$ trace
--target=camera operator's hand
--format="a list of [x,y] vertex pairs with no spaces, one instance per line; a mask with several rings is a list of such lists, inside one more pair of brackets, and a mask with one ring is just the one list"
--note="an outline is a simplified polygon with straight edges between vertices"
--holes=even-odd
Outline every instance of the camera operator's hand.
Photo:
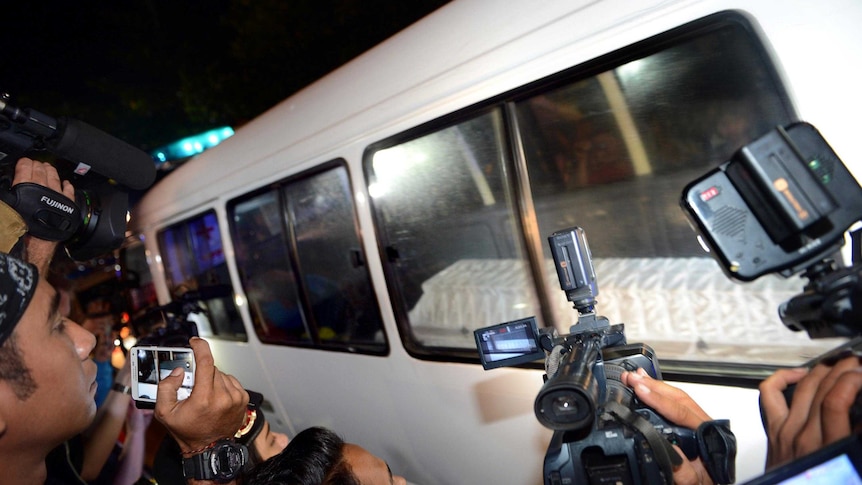
[[[853,432],[850,419],[850,410],[862,385],[862,366],[858,357],[850,356],[832,365],[819,364],[809,371],[805,369],[784,369],[776,372],[760,384],[760,399],[768,441],[766,469],[770,469],[810,453],[822,447],[848,436]],[[783,391],[793,384],[797,385],[789,407]]]
[[[666,383],[652,378],[643,369],[639,369],[635,372],[624,372],[621,376],[621,382],[632,388],[639,399],[666,419],[676,425],[696,430],[702,423],[712,420],[710,416],[685,392]],[[700,458],[689,460],[678,446],[673,445],[677,452],[684,462],[674,470],[674,483],[678,485],[711,485],[713,482]]]
[[[25,157],[19,159],[15,167],[15,173],[12,185],[28,182],[38,184],[61,194],[74,201],[74,188],[71,182],[61,180],[57,171],[51,164],[37,161]],[[48,241],[27,235],[25,236],[26,258],[29,262],[37,266],[40,273],[45,275],[58,244],[58,241]]]
[[158,384],[155,417],[162,422],[177,442],[182,452],[190,452],[204,448],[219,439],[231,437],[243,424],[249,399],[248,394],[234,377],[223,373],[216,368],[208,343],[201,338],[193,337],[190,342],[195,358],[194,386],[189,398],[177,401],[177,390],[181,387],[184,372],[182,368],[174,369],[170,376],[164,379]]

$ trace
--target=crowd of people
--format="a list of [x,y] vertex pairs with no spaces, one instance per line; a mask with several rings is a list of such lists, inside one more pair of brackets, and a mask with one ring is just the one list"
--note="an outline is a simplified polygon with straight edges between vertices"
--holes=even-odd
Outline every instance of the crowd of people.
[[[158,484],[189,483],[298,484],[407,484],[404,478],[393,475],[387,463],[356,444],[346,443],[334,431],[316,427],[302,431],[292,439],[271,429],[260,408],[249,409],[249,394],[236,378],[217,369],[207,341],[194,337],[188,342],[195,355],[195,387],[188,399],[176,399],[183,380],[183,369],[176,369],[159,383],[155,411],[138,410],[128,393],[131,380],[128,360],[120,370],[104,367],[101,379],[98,362],[106,357],[97,347],[103,327],[97,322],[84,322],[92,331],[70,319],[60,283],[53,286],[46,275],[57,243],[26,236],[26,226],[5,203],[0,206],[0,397],[0,484],[79,484],[94,483],[135,484],[143,478]],[[832,364],[820,363],[812,369],[779,370],[760,385],[768,450],[765,469],[774,468],[857,432],[850,421],[850,410],[862,385],[862,368],[859,358],[851,356]],[[640,371],[623,373],[621,380],[646,404],[674,424],[694,429],[713,419],[683,391]],[[74,186],[60,178],[52,165],[23,158],[16,165],[14,183],[36,183],[74,200]],[[144,470],[144,432],[153,416],[168,431],[150,470]],[[683,461],[673,471],[677,484],[705,484],[713,482],[700,457]],[[238,470],[213,470],[207,467],[213,456],[244,464]],[[789,405],[782,391],[795,384],[793,400]],[[115,447],[121,433],[124,437],[121,452]]]

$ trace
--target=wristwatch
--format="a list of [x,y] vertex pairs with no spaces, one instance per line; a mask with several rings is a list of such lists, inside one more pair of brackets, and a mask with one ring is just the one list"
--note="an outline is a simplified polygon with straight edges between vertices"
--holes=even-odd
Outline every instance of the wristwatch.
[[212,447],[189,457],[184,457],[182,461],[184,477],[199,480],[209,480],[218,483],[226,483],[238,477],[241,472],[249,461],[249,451],[245,445],[226,439],[215,441]]

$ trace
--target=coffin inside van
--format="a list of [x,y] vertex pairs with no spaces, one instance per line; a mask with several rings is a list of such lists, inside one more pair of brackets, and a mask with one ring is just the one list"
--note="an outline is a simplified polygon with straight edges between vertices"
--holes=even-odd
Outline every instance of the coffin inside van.
[[[707,258],[596,258],[594,262],[599,291],[595,313],[607,317],[611,324],[624,323],[628,343],[642,342],[651,346],[662,359],[733,361],[772,363],[799,362],[800,357],[813,357],[840,343],[837,339],[811,340],[805,332],[793,332],[783,325],[778,315],[779,304],[800,293],[805,282],[799,275],[786,279],[771,274],[749,283],[734,282],[723,275],[714,260]],[[522,261],[511,259],[465,259],[457,261],[422,284],[423,295],[409,313],[411,326],[418,340],[429,346],[463,347],[473,345],[472,331],[477,328],[527,317],[525,310],[539,306]],[[546,283],[550,291],[558,293],[553,310],[557,321],[577,323],[577,314],[559,287],[552,260],[547,260],[549,279]]]

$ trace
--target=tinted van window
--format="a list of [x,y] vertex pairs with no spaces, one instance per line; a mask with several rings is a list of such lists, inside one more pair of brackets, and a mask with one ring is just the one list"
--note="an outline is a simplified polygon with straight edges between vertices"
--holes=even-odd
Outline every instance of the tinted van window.
[[158,239],[168,286],[173,300],[182,299],[195,300],[203,311],[193,315],[201,335],[244,340],[246,336],[242,321],[234,302],[232,289],[217,219],[215,212],[210,211],[173,225],[159,232]]
[[388,350],[375,295],[372,288],[358,233],[350,183],[345,166],[331,163],[322,170],[300,176],[233,201],[229,205],[237,263],[256,333],[264,343],[311,346],[342,350],[381,353]]

